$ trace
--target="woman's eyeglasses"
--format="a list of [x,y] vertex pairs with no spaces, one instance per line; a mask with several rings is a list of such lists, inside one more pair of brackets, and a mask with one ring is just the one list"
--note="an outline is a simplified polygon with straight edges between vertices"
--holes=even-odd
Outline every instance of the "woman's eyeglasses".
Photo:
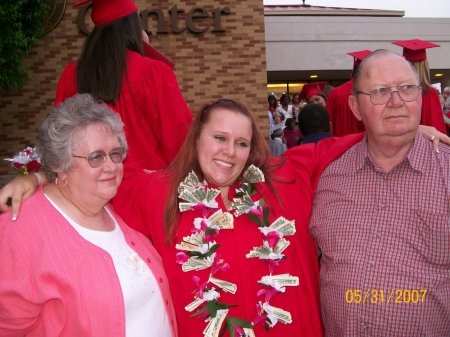
[[106,153],[103,151],[95,151],[85,156],[72,155],[73,157],[86,159],[92,168],[97,168],[103,165],[106,161],[107,156],[109,156],[112,162],[116,164],[122,163],[126,156],[126,152],[127,152],[125,148],[115,148],[110,153]]

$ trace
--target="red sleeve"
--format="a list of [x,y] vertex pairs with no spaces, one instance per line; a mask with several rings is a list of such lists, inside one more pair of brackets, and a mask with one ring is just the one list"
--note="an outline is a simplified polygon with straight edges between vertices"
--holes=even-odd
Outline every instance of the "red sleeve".
[[160,172],[152,173],[141,173],[123,181],[119,188],[117,195],[110,201],[118,215],[123,218],[126,224],[145,235],[151,239],[153,226],[163,226],[162,222],[165,202],[166,201],[168,181],[167,177]]
[[285,156],[287,163],[289,163],[296,175],[301,176],[305,171],[309,175],[314,190],[323,170],[332,162],[338,158],[352,146],[363,139],[365,133],[360,133],[358,134],[351,134],[344,137],[331,137],[320,141],[316,144],[306,144],[294,147],[285,152]]
[[[192,120],[192,114],[183,97],[179,88],[177,80],[172,70],[166,65],[160,62],[153,62],[153,66],[150,70],[146,79],[148,87],[153,87],[153,100],[147,103],[156,104],[156,111],[159,112],[157,117],[158,123],[150,120],[154,133],[162,146],[163,155],[167,163],[171,163],[176,156],[185,139]],[[149,106],[148,111],[154,110],[154,106]]]
[[66,98],[74,96],[77,92],[76,69],[76,61],[68,65],[64,70],[59,79],[56,90],[56,95],[54,103],[56,106],[63,102]]

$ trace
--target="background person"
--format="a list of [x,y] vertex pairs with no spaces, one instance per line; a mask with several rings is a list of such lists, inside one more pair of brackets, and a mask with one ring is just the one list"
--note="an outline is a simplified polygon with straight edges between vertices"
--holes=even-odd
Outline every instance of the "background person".
[[284,133],[282,128],[277,128],[272,132],[271,139],[269,143],[270,153],[271,151],[272,156],[279,156],[283,154],[287,149],[286,140],[284,137]]
[[118,113],[125,125],[125,132],[129,146],[127,158],[124,163],[126,167],[124,185],[127,177],[139,173],[142,169],[151,170],[164,169],[175,157],[185,137],[192,118],[191,113],[179,89],[177,81],[171,68],[162,62],[143,56],[142,28],[137,8],[132,0],[93,0],[92,5],[91,17],[95,27],[87,38],[78,62],[70,63],[64,70],[58,82],[55,101],[56,105],[77,93],[89,93],[105,102]]
[[284,129],[283,130],[283,135],[286,140],[286,145],[288,149],[292,147],[297,145],[298,142],[302,137],[301,133],[297,125],[296,119],[292,118],[286,120],[286,125]]
[[274,115],[278,106],[278,103],[275,95],[272,94],[268,96],[268,112],[269,128],[269,132],[270,134],[275,125],[276,124],[274,120]]
[[292,117],[295,121],[300,111],[303,107],[305,105],[305,101],[302,101],[300,98],[300,93],[294,93],[292,96]]
[[405,59],[412,63],[418,74],[422,88],[422,110],[420,124],[433,126],[442,133],[446,133],[446,126],[443,118],[441,105],[438,93],[431,85],[429,64],[427,58],[426,49],[431,48],[438,47],[441,45],[418,39],[414,39],[412,40],[407,40],[392,42],[394,44],[403,47],[403,55]]
[[331,124],[329,115],[326,109],[322,105],[316,104],[307,104],[300,112],[298,118],[298,122],[303,138],[299,142],[299,144],[317,143],[322,140],[327,138],[332,137],[331,130]]
[[114,197],[121,182],[127,147],[120,118],[104,104],[98,104],[86,93],[67,100],[50,114],[39,130],[38,149],[46,166],[51,172],[51,181],[23,204],[20,218],[11,224],[9,212],[0,216],[0,336],[134,336],[153,335],[170,337],[177,336],[176,323],[168,284],[159,255],[143,235],[128,227],[107,204]]
[[291,104],[290,103],[290,99],[289,95],[285,93],[281,95],[280,100],[280,104],[277,108],[276,111],[281,114],[283,123],[288,118],[292,118],[293,116],[293,108]]
[[361,64],[355,79],[353,94],[348,101],[356,117],[364,123],[367,137],[350,148],[323,171],[318,182],[310,224],[310,229],[321,251],[320,284],[322,309],[326,336],[358,336],[363,335],[396,337],[411,336],[426,336],[441,337],[448,336],[450,317],[450,214],[449,197],[450,147],[441,144],[438,154],[418,131],[421,113],[422,98],[419,78],[413,67],[403,57],[386,50],[379,50],[368,56]]
[[331,122],[333,126],[333,135],[339,137],[349,134],[362,132],[365,130],[362,122],[357,120],[350,108],[348,102],[348,97],[351,95],[353,87],[353,78],[361,61],[372,52],[369,50],[362,50],[358,51],[347,53],[354,58],[354,62],[351,79],[343,84],[331,90],[328,95],[326,108],[329,113]]
[[319,104],[326,108],[327,106],[327,98],[324,92],[324,89],[327,84],[327,82],[316,82],[312,83],[308,83],[304,84],[300,93],[300,98],[301,100],[305,99],[308,104]]

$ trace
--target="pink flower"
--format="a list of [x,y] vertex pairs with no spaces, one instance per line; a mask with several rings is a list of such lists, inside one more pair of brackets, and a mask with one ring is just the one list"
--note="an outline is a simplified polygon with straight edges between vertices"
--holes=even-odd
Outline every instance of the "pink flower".
[[273,274],[274,271],[276,267],[278,267],[280,263],[280,261],[277,261],[269,259],[267,260],[266,260],[269,266],[269,273],[272,274]]
[[205,205],[203,203],[199,203],[194,206],[192,208],[193,211],[199,211],[203,213],[204,213],[204,212],[206,209]]
[[265,302],[269,302],[274,295],[278,292],[275,288],[271,287],[267,288],[261,289],[257,292],[257,297],[260,297],[265,296]]
[[193,284],[194,282],[195,288],[194,293],[197,294],[200,299],[203,299],[203,293],[207,286],[208,282],[200,283],[200,278],[197,276],[193,276],[192,278]]
[[205,235],[204,240],[206,242],[210,242],[214,240],[218,234],[220,232],[216,229],[213,229],[214,232],[209,234]]
[[229,270],[230,266],[229,264],[225,262],[226,261],[222,259],[220,254],[215,254],[213,263],[211,268],[211,274],[215,274],[217,271],[221,271],[225,272]]
[[188,261],[189,257],[185,252],[180,252],[176,253],[176,263],[178,264],[182,264]]
[[259,324],[264,321],[267,317],[268,316],[261,304],[262,303],[257,303],[256,306],[256,316],[252,323],[255,325]]
[[263,209],[262,206],[259,205],[255,208],[251,208],[249,211],[249,213],[253,214],[259,217],[262,217],[263,213]]
[[204,218],[196,218],[194,221],[194,226],[192,230],[193,233],[197,233],[201,231],[204,231],[208,226],[207,220]]
[[235,325],[234,326],[235,335],[237,334],[239,336],[245,336],[245,333],[243,328],[239,326]]
[[272,231],[268,233],[267,232],[266,239],[268,243],[270,248],[274,249],[277,243],[280,238],[280,236],[278,232],[276,231]]

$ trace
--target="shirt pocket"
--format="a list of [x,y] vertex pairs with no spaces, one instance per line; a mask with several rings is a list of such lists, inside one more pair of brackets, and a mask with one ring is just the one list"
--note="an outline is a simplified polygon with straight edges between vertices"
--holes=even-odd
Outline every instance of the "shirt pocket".
[[424,258],[430,262],[437,265],[449,267],[450,265],[450,218],[448,214],[438,214],[423,210],[417,210],[416,216],[417,222],[417,228],[421,242],[421,252]]

